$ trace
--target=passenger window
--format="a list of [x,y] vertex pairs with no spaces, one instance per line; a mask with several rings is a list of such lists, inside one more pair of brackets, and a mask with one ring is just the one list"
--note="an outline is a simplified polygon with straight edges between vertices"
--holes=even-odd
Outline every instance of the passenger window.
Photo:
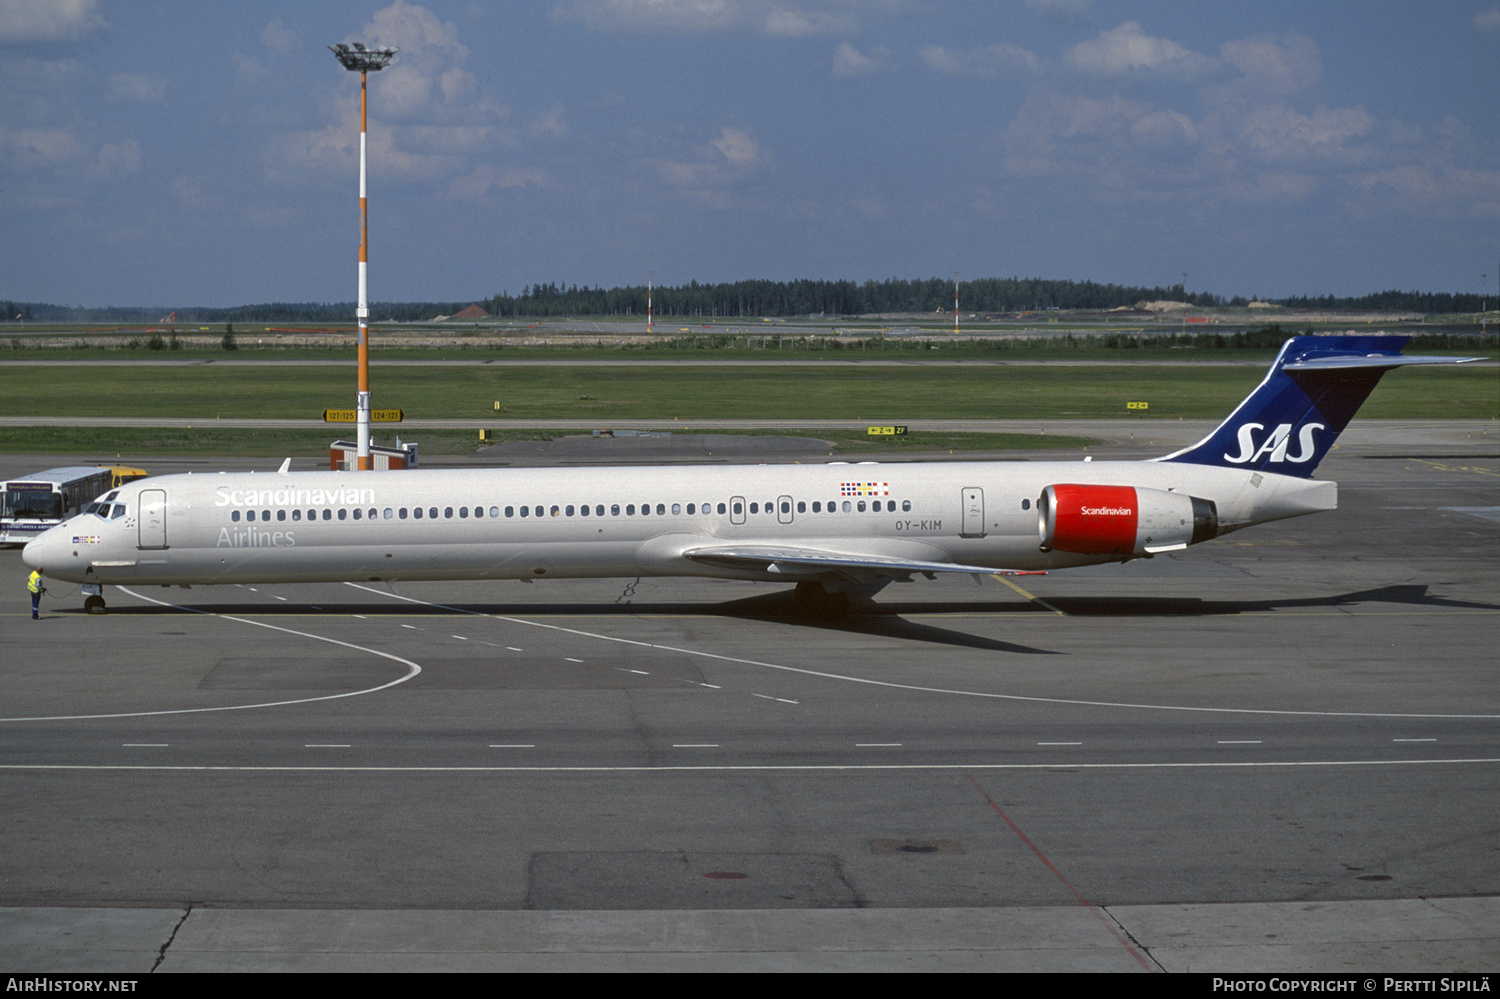
[[301,521],[301,513],[302,513],[300,509],[295,509],[291,511],[292,515],[292,521]]
[[504,508],[504,514],[506,518],[512,518],[514,515],[514,506],[508,506]]
[[362,513],[362,509],[357,508],[353,510],[353,518],[357,521],[361,519]]
[[474,509],[474,514],[475,518],[484,518],[484,508],[480,506],[476,506]]
[[438,508],[434,507],[429,509],[428,513],[431,519],[438,519]]
[[231,512],[231,522],[239,522],[241,518],[240,511],[236,510]]
[[454,515],[454,511],[452,507],[446,507],[444,510],[444,517],[451,520]]
[[384,508],[383,514],[383,518],[388,520],[393,518],[394,512],[392,508]]
[[753,502],[749,504],[749,512],[752,514],[757,514],[759,511],[759,503]]
[[605,515],[605,509],[603,505],[596,505],[595,510],[595,515],[601,517]]
[[469,509],[465,506],[459,508],[459,515],[461,519],[467,519],[469,514]]
[[552,505],[550,511],[551,516],[555,517],[559,516],[560,510],[559,506],[556,505]]
[[398,519],[406,520],[408,516],[408,508],[400,508],[398,512]]
[[671,505],[671,512],[674,516],[681,514],[681,506],[678,502]]
[[611,504],[611,516],[620,516],[620,508],[618,504]]
[[821,513],[821,501],[814,501],[812,504],[812,513]]
[[866,502],[862,500],[857,502],[857,512],[866,512]]
[[800,514],[806,512],[806,505],[805,501],[797,501],[797,512]]
[[845,499],[842,503],[842,512],[846,513],[851,511],[851,502]]
[[790,501],[782,501],[780,505],[780,512],[784,514],[791,512],[791,508]]
[[575,512],[575,507],[571,504],[566,506],[565,511],[566,516],[570,517],[574,516]]
[[345,508],[341,508],[338,510],[337,519],[342,521],[347,519],[348,510]]
[[[721,502],[722,503],[717,504],[717,512],[720,514],[724,514],[726,511],[726,504]],[[739,508],[737,503],[735,512],[739,513]]]
[[695,504],[689,503],[686,508],[687,515],[693,515],[695,512]]
[[903,512],[908,512],[912,509],[911,501],[907,500],[903,500],[902,503],[901,508]]
[[590,515],[590,507],[586,504],[579,506],[579,511],[580,515],[586,517]]
[[[489,516],[496,519],[499,515],[499,509],[496,505],[489,508]],[[436,512],[435,507],[433,513],[435,517]]]
[[525,518],[529,516],[529,508],[525,506],[520,507],[520,517]]
[[742,503],[737,502],[733,504],[733,513],[737,515],[741,514],[742,510]]
[[656,507],[656,512],[658,516],[665,515],[666,509],[664,504],[658,503]]
[[534,508],[535,517],[541,518],[544,514],[544,508],[539,505]]
[[419,507],[418,508],[414,508],[413,513],[414,519],[423,519],[423,509]]

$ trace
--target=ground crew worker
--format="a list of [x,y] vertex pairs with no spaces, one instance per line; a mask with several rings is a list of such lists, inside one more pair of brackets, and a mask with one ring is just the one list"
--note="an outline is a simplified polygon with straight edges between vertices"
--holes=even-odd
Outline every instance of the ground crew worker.
[[42,570],[38,567],[29,576],[27,587],[31,595],[32,619],[35,620],[39,618],[39,604],[41,596],[45,591],[42,581]]

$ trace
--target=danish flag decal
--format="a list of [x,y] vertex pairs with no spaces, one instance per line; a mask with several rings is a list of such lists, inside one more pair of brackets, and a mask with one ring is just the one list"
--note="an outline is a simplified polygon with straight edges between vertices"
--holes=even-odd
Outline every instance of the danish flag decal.
[[1399,353],[1410,337],[1368,336],[1301,336],[1287,340],[1264,380],[1215,431],[1196,445],[1156,460],[1263,471],[1308,478],[1383,375],[1392,368],[1405,365],[1461,362],[1477,358],[1437,357],[1408,357]]

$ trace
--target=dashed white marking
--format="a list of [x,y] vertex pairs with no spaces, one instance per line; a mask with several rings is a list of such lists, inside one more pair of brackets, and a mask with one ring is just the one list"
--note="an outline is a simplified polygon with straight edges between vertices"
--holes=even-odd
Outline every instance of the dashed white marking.
[[535,748],[535,744],[490,744],[488,748]]
[[1042,746],[1081,746],[1083,742],[1039,742],[1035,745]]
[[672,744],[672,748],[720,748],[720,744],[710,744],[705,743],[701,744]]
[[856,748],[897,748],[902,747],[902,743],[855,743]]
[[1219,740],[1216,744],[1223,745],[1254,744],[1262,744],[1262,740]]
[[525,650],[519,648],[506,646],[505,648],[510,651],[515,651],[520,652]]
[[564,657],[565,661],[577,663],[583,663],[584,661],[580,659],[569,657]]
[[1409,742],[1433,742],[1437,741],[1436,738],[1395,738],[1391,741],[1400,743]]
[[285,602],[288,598],[278,595],[272,594],[273,599],[277,599],[277,600]]
[[776,701],[781,703],[798,704],[801,702],[795,700],[777,697],[770,695],[761,694],[752,692],[752,696]]
[[168,747],[170,744],[162,743],[126,743],[121,746],[129,748],[161,748]]
[[693,681],[699,685],[711,689],[722,689],[721,685],[708,684],[710,683]]
[[402,624],[399,626],[406,629],[415,630],[421,630],[414,626],[407,624]]
[[914,685],[834,673],[619,637],[515,617],[490,614],[381,591],[354,582],[345,582],[348,586],[380,596],[458,613],[622,644],[759,667],[833,680],[910,691],[1020,702],[1201,713],[1327,717],[1474,719],[1495,720],[1500,718],[1498,714],[1459,714],[1335,711],[1214,707],[1086,700],[1073,698],[1043,697]]
[[304,748],[351,748],[351,744],[305,744]]
[[459,640],[466,641],[468,640],[465,636],[455,635],[450,635],[450,637]]
[[625,672],[641,675],[650,675],[650,672],[635,669],[616,667],[615,670]]

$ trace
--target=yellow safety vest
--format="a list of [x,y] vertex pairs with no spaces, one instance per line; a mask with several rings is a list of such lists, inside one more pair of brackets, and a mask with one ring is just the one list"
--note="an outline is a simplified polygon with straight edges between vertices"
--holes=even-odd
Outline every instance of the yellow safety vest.
[[28,580],[28,592],[33,593],[39,593],[42,589],[42,577],[40,572],[33,571]]

